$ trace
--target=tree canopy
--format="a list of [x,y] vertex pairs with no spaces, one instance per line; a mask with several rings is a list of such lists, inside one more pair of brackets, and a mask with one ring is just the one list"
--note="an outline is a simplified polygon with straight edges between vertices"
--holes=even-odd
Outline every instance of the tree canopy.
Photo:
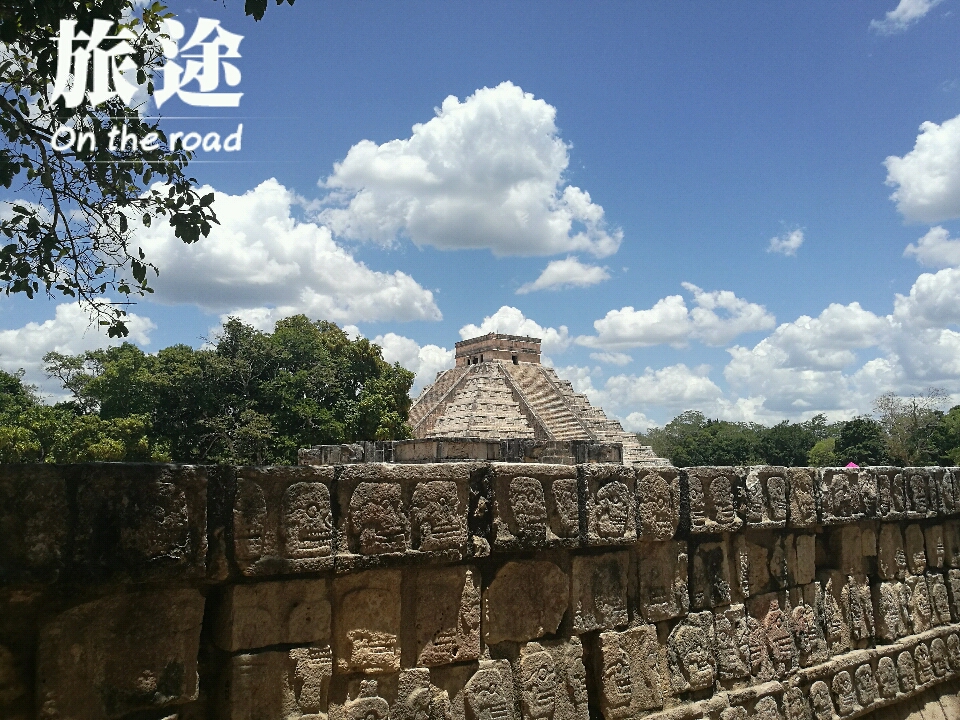
[[[363,338],[352,340],[332,322],[314,322],[301,315],[280,320],[272,333],[259,331],[235,318],[227,321],[212,346],[198,349],[178,344],[148,355],[131,343],[78,355],[46,354],[48,374],[59,379],[73,399],[52,407],[42,405],[16,375],[0,376],[0,408],[12,408],[0,416],[0,454],[4,437],[10,437],[3,461],[52,461],[153,459],[195,463],[296,464],[298,449],[316,444],[410,437],[407,419],[413,373],[383,360],[380,347]],[[70,449],[60,449],[56,439],[68,436]],[[43,423],[30,419],[42,415]]]
[[[91,33],[96,21],[109,21],[112,31],[130,33],[124,40],[111,33],[99,46],[108,52],[126,41],[131,48],[122,55],[136,67],[136,82],[154,95],[153,76],[162,63],[162,20],[173,16],[160,1],[139,9],[132,0],[5,0],[0,6],[0,186],[11,191],[11,198],[0,203],[0,286],[6,294],[21,293],[31,298],[39,294],[75,298],[87,307],[112,336],[126,336],[124,303],[110,303],[108,292],[125,297],[150,294],[149,272],[159,272],[135,241],[134,227],[165,217],[183,243],[192,243],[207,235],[217,221],[212,206],[214,194],[198,195],[195,180],[185,173],[192,152],[169,147],[158,118],[145,117],[117,93],[94,102],[86,91],[67,103],[66,94],[55,92],[58,76],[58,35],[62,19],[76,21],[76,33]],[[94,137],[95,141],[56,151],[51,142],[62,125]],[[140,140],[153,135],[157,141],[149,150],[139,143],[118,150],[110,148],[109,135],[121,126]],[[260,20],[269,0],[245,0],[246,13]],[[96,89],[92,72],[83,90]]]

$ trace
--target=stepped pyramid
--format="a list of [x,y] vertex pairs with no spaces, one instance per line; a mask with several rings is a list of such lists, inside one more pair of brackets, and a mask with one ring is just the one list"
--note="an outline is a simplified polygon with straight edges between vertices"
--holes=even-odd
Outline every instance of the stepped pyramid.
[[624,464],[665,465],[670,462],[657,457],[649,446],[641,446],[635,435],[624,431],[619,422],[606,417],[602,409],[591,406],[586,396],[576,392],[570,383],[559,378],[553,369],[540,364],[540,338],[492,333],[487,335],[456,343],[456,364],[452,369],[439,373],[435,382],[423,390],[410,410],[409,419],[415,438],[469,438],[494,439],[513,438],[562,441],[573,440],[590,440],[602,443],[622,443]]

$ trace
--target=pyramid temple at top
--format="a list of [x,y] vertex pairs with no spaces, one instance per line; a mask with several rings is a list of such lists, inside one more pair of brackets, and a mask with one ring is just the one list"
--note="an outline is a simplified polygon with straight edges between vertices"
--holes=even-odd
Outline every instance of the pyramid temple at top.
[[622,443],[624,464],[662,465],[670,463],[657,457],[650,447],[640,445],[635,435],[624,431],[620,423],[607,417],[601,408],[591,406],[586,396],[575,392],[570,382],[560,379],[553,369],[540,364],[540,338],[491,333],[486,335],[456,343],[455,367],[439,373],[434,383],[423,390],[410,409],[409,418],[415,438],[469,438],[492,439],[516,438],[540,440],[590,440],[603,443]]

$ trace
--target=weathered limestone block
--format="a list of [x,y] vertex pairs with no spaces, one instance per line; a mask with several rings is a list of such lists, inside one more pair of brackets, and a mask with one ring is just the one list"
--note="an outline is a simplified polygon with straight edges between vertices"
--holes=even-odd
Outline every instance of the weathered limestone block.
[[530,642],[523,647],[516,665],[516,677],[521,703],[521,717],[525,720],[588,720],[589,716],[586,671],[583,661],[583,650],[579,639],[575,637],[568,641]]
[[932,509],[941,517],[955,515],[957,511],[957,504],[953,473],[947,468],[925,468],[928,479],[928,491]]
[[401,651],[400,642],[401,608],[401,572],[397,570],[372,570],[339,577],[333,580],[334,619],[333,632],[333,647],[337,672],[361,672],[368,673],[397,671],[400,666]]
[[680,499],[679,471],[669,468],[637,468],[636,473],[636,486],[638,537],[642,540],[655,541],[663,541],[672,539],[676,533],[679,521]]
[[148,591],[112,596],[89,602],[63,612],[41,628],[37,656],[37,696],[44,718],[116,718],[136,710],[168,707],[196,699],[198,690],[197,660],[204,603],[203,597],[196,590],[175,590],[166,592]]
[[810,700],[813,710],[813,715],[816,720],[835,720],[836,714],[830,689],[826,682],[819,680],[811,684],[809,695]]
[[884,656],[879,659],[877,663],[876,676],[879,697],[883,700],[887,700],[895,698],[900,692],[899,681],[895,664],[893,658],[889,656]]
[[886,523],[881,526],[878,538],[877,562],[879,577],[885,580],[903,580],[907,573],[907,557],[902,534],[898,525]]
[[597,675],[596,683],[600,690],[600,708],[606,720],[622,720],[637,717],[641,712],[660,708],[663,704],[662,691],[663,673],[660,662],[656,629],[652,624],[633,628],[623,632],[604,632],[599,635],[599,658],[595,666]]
[[415,645],[417,665],[429,667],[478,659],[480,654],[480,624],[481,612],[480,575],[476,569],[466,566],[450,566],[439,568],[424,568],[414,573],[412,582],[413,594],[413,608],[416,640]]
[[418,464],[365,463],[343,467],[337,481],[338,528],[337,535],[337,567],[343,570],[381,565],[385,560],[380,557],[421,552],[446,560],[462,559],[467,553],[467,518],[471,474],[483,467],[479,464],[466,462]]
[[747,607],[751,616],[757,619],[762,627],[769,650],[774,676],[782,679],[786,674],[794,672],[799,666],[799,655],[794,638],[790,614],[789,600],[783,595],[775,592],[749,599]]
[[[492,480],[494,495],[494,548],[501,551],[538,548],[549,546],[575,546],[579,543],[580,523],[580,509],[576,467],[530,463],[493,463],[492,468]],[[604,509],[610,509],[610,502],[605,502]],[[604,524],[605,532],[611,528]],[[621,499],[610,497],[610,501]]]
[[949,520],[943,523],[944,559],[945,568],[960,568],[960,523]]
[[[411,675],[420,680],[424,679],[421,673],[407,671],[400,674],[375,679],[367,678],[350,683],[346,686],[335,677],[331,693],[328,716],[330,720],[388,720],[391,715],[391,706],[388,697],[393,695],[395,688],[398,702],[394,705],[398,715],[409,715],[409,711],[416,712],[418,706],[427,700],[427,714],[421,717],[426,720],[430,707],[429,689],[426,697],[419,690],[425,688],[415,688],[416,680],[410,683]],[[404,679],[404,689],[400,690],[400,678]],[[407,696],[401,699],[401,693]],[[414,706],[409,708],[408,702]]]
[[109,463],[80,466],[76,492],[77,520],[71,571],[73,578],[87,582],[117,578],[137,581],[204,577],[206,570],[206,469],[190,466]]
[[683,470],[680,477],[682,494],[688,498],[690,518],[690,533],[706,533],[735,532],[741,527],[742,521],[736,512],[734,501],[734,487],[739,481],[736,469],[731,467],[700,467]]
[[931,661],[934,673],[938,678],[943,678],[951,672],[946,646],[942,638],[938,637],[931,640],[930,645],[930,653]]
[[569,580],[566,574],[553,563],[543,561],[507,562],[498,572],[483,594],[483,630],[485,643],[493,645],[506,640],[516,642],[527,642],[555,632],[568,606],[569,596]]
[[870,664],[866,663],[857,667],[854,677],[858,701],[865,708],[877,702],[879,698],[879,692],[875,678]]
[[928,474],[925,468],[906,468],[902,469],[907,500],[907,510],[904,516],[909,519],[923,519],[936,516],[936,510],[935,497],[931,503]]
[[627,626],[629,619],[627,605],[628,575],[630,560],[629,550],[592,556],[574,556],[572,567],[571,596],[574,632],[578,634],[595,630],[610,630]]
[[509,662],[505,660],[481,661],[478,669],[464,687],[465,720],[515,720],[515,690]]
[[723,709],[719,716],[721,720],[747,720],[749,714],[746,708],[742,706],[732,706]]
[[718,679],[723,680],[737,680],[750,677],[750,645],[745,608],[741,603],[714,611],[714,627],[715,651]]
[[952,633],[947,636],[946,643],[947,653],[949,662],[952,669],[955,673],[960,673],[960,638],[956,633]]
[[908,525],[904,534],[906,559],[908,572],[914,575],[921,575],[926,571],[927,563],[924,534],[919,525]]
[[636,553],[639,582],[640,610],[647,622],[657,622],[683,616],[689,611],[687,542],[672,541],[640,543],[636,546]]
[[945,565],[946,553],[946,548],[944,536],[944,529],[942,525],[927,526],[923,529],[926,551],[926,562],[928,568],[934,568],[943,569]]
[[465,498],[461,496],[461,487],[456,482],[447,480],[419,482],[414,489],[411,501],[411,529],[413,549],[423,551],[455,550],[463,547],[467,541],[466,512]]
[[863,709],[857,698],[852,678],[849,671],[842,670],[834,676],[831,684],[836,700],[836,705],[838,713],[842,718],[859,712]]
[[747,639],[749,648],[750,666],[750,673],[755,682],[763,683],[774,679],[775,673],[770,644],[763,623],[748,613],[746,617],[747,631]]
[[633,468],[608,464],[587,464],[581,466],[586,486],[587,543],[591,545],[625,544],[634,542],[637,537],[636,521],[635,488],[636,477]]
[[849,599],[849,592],[847,588],[847,578],[837,571],[826,571],[820,570],[817,576],[823,589],[821,610],[825,635],[832,656],[848,652],[852,646],[852,641],[850,623],[848,615]]
[[774,528],[782,528],[786,526],[789,506],[788,501],[788,483],[786,469],[781,467],[760,466],[749,468],[745,481],[745,501],[742,506],[742,512],[747,525]]
[[667,656],[671,691],[673,695],[680,695],[687,692],[712,688],[716,675],[716,660],[714,654],[714,644],[713,613],[712,612],[691,613],[671,630],[667,643]]
[[829,661],[830,656],[829,649],[814,606],[805,602],[801,602],[793,607],[790,617],[791,627],[796,645],[798,649],[798,660],[800,667],[808,667]]
[[325,718],[328,707],[328,695],[332,669],[330,648],[297,648],[292,650],[236,655],[229,658],[221,694],[221,720],[258,720],[262,718]]
[[217,645],[227,651],[249,650],[280,644],[329,644],[331,629],[331,611],[327,581],[322,580],[297,580],[228,586],[225,590],[216,617],[214,636]]
[[732,600],[731,579],[726,542],[709,542],[697,545],[693,551],[693,564],[691,576],[690,602],[692,609],[707,609],[729,604]]
[[862,575],[852,575],[847,577],[846,589],[841,595],[843,605],[851,634],[851,642],[853,646],[860,648],[866,647],[872,644],[875,633],[872,596],[868,579]]
[[786,473],[789,505],[788,520],[789,527],[796,528],[807,528],[816,525],[818,521],[816,495],[816,486],[817,470],[810,468],[787,468]]
[[27,582],[52,582],[59,578],[66,562],[65,552],[68,533],[68,501],[63,469],[45,465],[22,465],[2,464],[0,468],[0,583],[7,584]]
[[232,514],[233,555],[243,575],[258,576],[296,572],[314,572],[329,569],[333,566],[333,527],[330,488],[334,475],[334,467],[301,466],[260,468],[244,467],[237,470],[236,491]]
[[933,611],[930,599],[928,585],[924,576],[908,576],[905,581],[907,589],[907,599],[908,617],[910,618],[912,634],[917,634],[927,631],[932,627]]
[[397,690],[395,700],[389,711],[391,720],[428,720],[432,717],[441,718],[450,718],[449,697],[447,693],[432,685],[430,671],[424,667],[401,670],[397,680]]
[[903,651],[897,657],[897,671],[899,678],[901,688],[903,693],[911,693],[917,688],[917,680],[915,663],[912,653],[908,651]]
[[943,575],[935,572],[931,572],[926,575],[931,607],[931,622],[933,626],[938,626],[947,625],[952,622],[949,598]]
[[960,619],[960,570],[949,570],[947,574],[947,585],[952,617]]
[[821,505],[821,520],[824,525],[851,523],[864,518],[866,514],[866,508],[861,488],[860,479],[858,471],[844,468],[822,468],[819,478]]
[[[738,591],[743,598],[747,598],[768,592],[770,584],[770,554],[771,550],[763,545],[752,542],[742,535],[737,535],[732,539],[734,572]],[[772,536],[767,543],[773,545],[774,541]]]
[[923,687],[931,684],[936,680],[936,676],[934,672],[929,647],[925,642],[918,642],[914,649],[913,654],[916,672],[917,685]]
[[768,695],[757,700],[753,708],[753,716],[761,720],[783,720],[776,698]]
[[912,628],[905,599],[908,592],[906,586],[899,582],[885,582],[874,585],[873,589],[874,607],[876,623],[876,634],[879,639],[888,642],[893,642],[910,634]]
[[813,716],[811,708],[807,699],[802,690],[798,687],[791,687],[784,692],[783,699],[784,713],[786,720],[813,720]]
[[845,575],[857,575],[864,574],[865,569],[861,528],[857,525],[847,525],[834,529],[829,535],[830,556],[836,569]]
[[806,585],[814,581],[816,574],[816,564],[815,535],[798,535],[794,537],[795,561],[789,567],[789,573],[792,585]]
[[876,514],[880,520],[895,521],[903,517],[907,507],[903,475],[899,468],[889,467],[875,467],[868,470],[874,474],[876,478],[878,492]]

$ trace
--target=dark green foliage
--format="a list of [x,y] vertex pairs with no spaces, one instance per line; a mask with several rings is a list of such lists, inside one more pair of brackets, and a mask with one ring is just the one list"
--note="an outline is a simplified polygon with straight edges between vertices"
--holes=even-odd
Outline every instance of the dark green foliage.
[[858,465],[880,465],[887,464],[889,460],[886,450],[886,441],[882,425],[872,418],[861,416],[848,421],[841,423],[834,449],[838,465],[845,465],[852,462]]
[[379,347],[362,338],[352,342],[334,323],[312,322],[302,315],[278,321],[273,333],[260,332],[236,319],[229,319],[213,348],[196,350],[184,345],[171,346],[149,356],[130,343],[73,357],[50,353],[45,358],[50,374],[57,377],[74,393],[76,406],[94,410],[100,419],[113,422],[132,417],[148,417],[154,444],[166,449],[173,461],[254,464],[296,463],[297,449],[317,444],[410,437],[406,420],[413,374],[383,360]]

